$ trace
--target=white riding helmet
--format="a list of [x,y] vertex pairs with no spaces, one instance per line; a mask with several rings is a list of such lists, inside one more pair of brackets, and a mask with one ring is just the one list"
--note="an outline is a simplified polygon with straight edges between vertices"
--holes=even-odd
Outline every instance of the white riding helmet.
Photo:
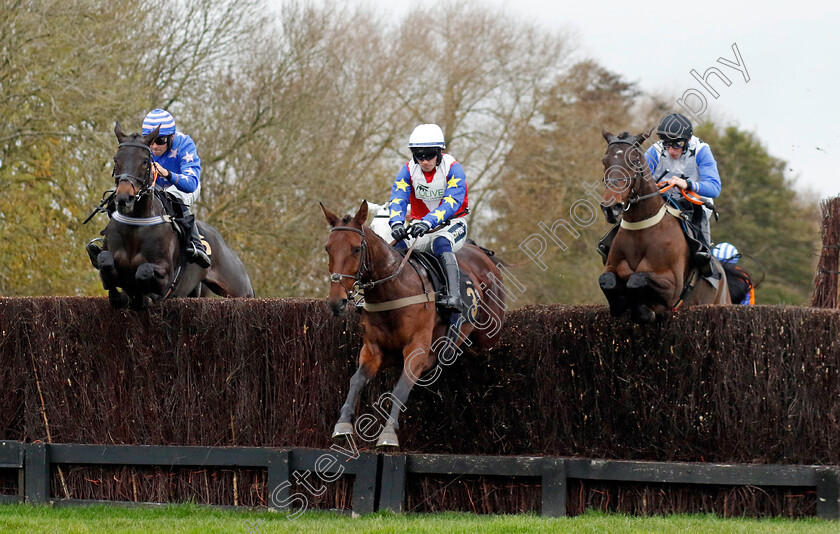
[[444,135],[440,127],[436,124],[421,124],[415,128],[410,136],[408,145],[410,149],[424,147],[431,147],[445,149]]

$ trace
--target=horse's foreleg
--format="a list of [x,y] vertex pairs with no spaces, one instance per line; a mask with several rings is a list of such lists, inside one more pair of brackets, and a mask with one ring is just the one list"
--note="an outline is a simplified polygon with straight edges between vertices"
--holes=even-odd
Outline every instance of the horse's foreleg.
[[104,289],[109,291],[116,290],[118,282],[118,274],[115,268],[115,264],[113,256],[111,252],[106,250],[99,253],[97,257],[97,263],[99,267],[99,273]]
[[617,277],[616,273],[609,271],[605,271],[599,278],[599,285],[607,300],[610,308],[610,313],[613,317],[617,317],[621,315],[627,310],[628,306],[627,298],[625,294],[624,282]]
[[137,269],[135,275],[135,279],[140,289],[139,293],[144,295],[151,294],[162,296],[167,285],[168,278],[166,269],[159,265],[152,263],[143,263]]
[[128,296],[123,292],[118,289],[119,278],[112,253],[106,250],[99,253],[97,257],[97,264],[99,268],[100,277],[104,289],[108,291],[108,295],[109,301],[113,308],[118,309],[124,308],[129,302]]
[[668,297],[674,293],[674,283],[665,275],[649,272],[638,272],[631,275],[628,279],[626,287],[631,309],[631,319],[636,322],[647,324],[653,323],[656,319],[656,314],[652,307],[667,308]]
[[353,431],[352,421],[359,394],[362,389],[376,372],[381,362],[381,355],[378,349],[373,350],[366,343],[362,348],[360,354],[360,363],[358,368],[350,380],[350,386],[346,400],[341,409],[339,420],[335,426],[332,434],[332,438],[337,438],[352,435]]
[[411,390],[423,372],[431,368],[433,360],[429,346],[416,345],[410,345],[404,349],[404,367],[399,380],[391,395],[392,405],[388,419],[377,441],[376,447],[399,447],[399,441],[396,433],[399,427],[399,416],[401,411],[405,411],[406,403]]
[[123,292],[116,288],[108,290],[108,295],[109,301],[113,308],[117,309],[121,309],[125,307],[129,302],[129,297]]

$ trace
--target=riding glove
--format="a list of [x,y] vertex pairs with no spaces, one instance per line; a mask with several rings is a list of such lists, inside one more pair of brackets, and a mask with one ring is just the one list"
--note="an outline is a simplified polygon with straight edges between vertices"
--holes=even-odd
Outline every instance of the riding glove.
[[429,231],[428,225],[423,222],[419,222],[411,225],[408,231],[408,234],[415,238],[419,238]]
[[408,234],[404,225],[399,223],[392,225],[392,228],[391,234],[395,241],[399,242],[404,240],[408,238]]

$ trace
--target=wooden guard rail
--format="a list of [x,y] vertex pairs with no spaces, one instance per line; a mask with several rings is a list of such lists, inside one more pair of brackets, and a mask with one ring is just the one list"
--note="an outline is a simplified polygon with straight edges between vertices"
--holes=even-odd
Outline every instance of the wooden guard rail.
[[391,454],[360,452],[353,456],[337,454],[337,450],[283,449],[252,447],[147,446],[25,443],[0,440],[0,469],[18,469],[18,494],[0,496],[1,503],[28,502],[34,504],[72,505],[105,502],[116,504],[135,504],[113,501],[93,501],[57,498],[50,494],[51,473],[55,465],[192,467],[245,467],[266,469],[270,494],[268,499],[275,509],[290,508],[300,494],[289,494],[293,479],[300,481],[300,472],[315,474],[330,482],[345,475],[354,475],[352,507],[354,513],[368,513],[380,510],[403,511],[407,475],[459,475],[525,477],[540,477],[542,489],[542,515],[566,516],[567,479],[623,482],[747,486],[814,487],[817,496],[816,513],[822,519],[840,519],[840,467],[808,465],[758,465],[575,459],[555,457],[517,457],[414,454]]

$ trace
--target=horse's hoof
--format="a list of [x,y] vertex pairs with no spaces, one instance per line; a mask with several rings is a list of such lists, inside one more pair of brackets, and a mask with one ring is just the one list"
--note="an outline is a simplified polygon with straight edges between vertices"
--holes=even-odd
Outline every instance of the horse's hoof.
[[656,314],[646,306],[641,306],[631,314],[634,321],[639,324],[651,324],[655,322],[656,318]]
[[109,290],[109,301],[114,309],[121,309],[125,307],[129,302],[128,298],[125,294],[118,290]]
[[130,300],[130,308],[134,311],[138,312],[142,312],[147,310],[151,301],[147,296],[142,296],[135,299]]
[[628,279],[626,286],[628,290],[644,289],[644,288],[648,287],[650,278],[649,273],[642,272],[644,273],[635,273],[631,275]]
[[142,285],[151,283],[155,278],[156,274],[155,273],[154,265],[150,263],[145,263],[140,265],[137,269],[135,273],[135,278],[138,283]]
[[602,291],[607,291],[615,289],[617,285],[617,278],[615,274],[611,272],[606,272],[599,276],[599,285]]
[[392,447],[395,448],[399,448],[399,441],[395,431],[389,430],[385,429],[387,430],[383,430],[378,439],[376,445],[377,448],[388,448]]
[[348,436],[352,436],[354,430],[352,424],[345,422],[340,422],[335,425],[331,438],[334,439],[344,438]]

